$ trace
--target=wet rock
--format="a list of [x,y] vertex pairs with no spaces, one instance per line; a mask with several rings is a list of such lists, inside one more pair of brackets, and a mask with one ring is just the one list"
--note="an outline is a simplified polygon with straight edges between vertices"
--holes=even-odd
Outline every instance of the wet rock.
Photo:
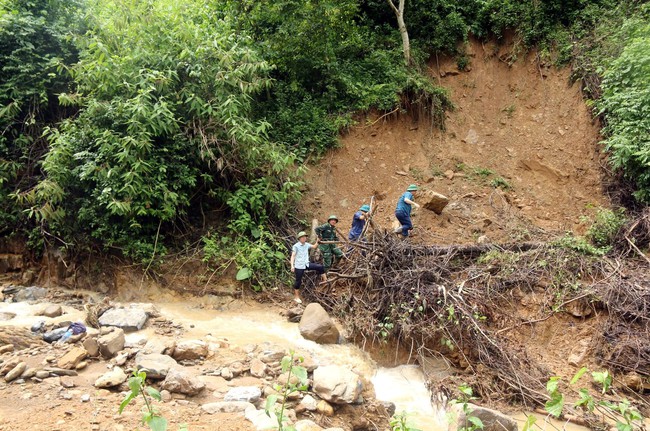
[[334,410],[332,406],[328,402],[324,400],[320,400],[317,404],[316,409],[317,412],[323,415],[328,416],[333,416],[334,414]]
[[137,308],[111,308],[102,314],[99,319],[99,324],[102,326],[112,326],[120,328],[127,332],[141,330],[144,326],[148,317],[144,310]]
[[28,365],[24,362],[20,362],[8,372],[6,374],[4,380],[8,383],[16,379],[21,376],[24,371],[26,370],[27,366]]
[[261,391],[258,387],[250,386],[242,386],[240,387],[236,387],[229,390],[224,397],[224,401],[243,401],[251,403],[255,403],[260,399],[261,395]]
[[267,364],[275,362],[279,363],[282,359],[287,353],[286,349],[277,345],[273,345],[263,344],[259,346],[260,350],[258,354],[258,359]]
[[304,396],[304,397],[301,401],[296,408],[296,412],[301,413],[305,411],[316,411],[318,403],[316,399],[310,395],[308,394]]
[[295,430],[298,431],[321,431],[324,429],[318,425],[314,422],[310,420],[306,419],[302,419],[304,420],[297,421],[294,425]]
[[30,287],[26,287],[19,290],[14,294],[13,298],[13,302],[32,301],[44,298],[47,294],[48,290],[45,288],[32,286]]
[[267,365],[259,359],[255,358],[251,360],[250,365],[250,371],[251,375],[255,377],[262,378],[266,375]]
[[180,342],[176,343],[173,353],[172,357],[178,361],[183,360],[192,360],[201,359],[205,358],[208,354],[208,345],[206,342],[198,340],[185,340]]
[[12,344],[8,344],[6,345],[0,346],[0,354],[3,354],[8,352],[12,352],[14,349],[14,345]]
[[62,307],[58,304],[54,304],[47,307],[38,314],[38,315],[52,318],[61,316],[63,313]]
[[93,385],[97,388],[108,388],[118,386],[123,383],[127,380],[127,376],[123,369],[119,367],[114,367],[112,370],[104,374],[97,379]]
[[84,348],[80,347],[74,347],[65,354],[65,355],[58,360],[57,364],[59,368],[66,369],[72,369],[76,367],[78,363],[87,357],[88,352]]
[[254,427],[257,431],[272,430],[277,430],[277,421],[275,417],[272,418],[268,416],[264,410],[258,410],[253,406],[252,408],[250,407],[245,410],[245,418],[252,423]]
[[[508,416],[498,411],[470,404],[469,403],[470,413],[471,416],[479,418],[482,422],[484,426],[481,430],[485,431],[517,431],[518,429],[516,421]],[[455,404],[452,409],[457,413],[458,420],[456,430],[462,431],[465,427],[467,420],[460,404]]]
[[217,402],[205,404],[200,407],[209,414],[224,413],[230,413],[245,412],[248,408],[256,409],[252,403],[241,401],[226,401],[222,402]]
[[449,203],[449,198],[439,193],[429,190],[422,190],[418,196],[418,200],[421,205],[426,209],[433,211],[437,214],[441,214],[443,210]]
[[179,393],[191,396],[197,395],[205,388],[205,384],[195,376],[184,370],[179,368],[171,368],[168,372],[161,386],[164,389],[172,393]]
[[99,337],[97,341],[99,348],[99,352],[102,356],[106,358],[110,358],[114,357],[117,353],[123,349],[125,344],[125,336],[124,332],[121,328],[117,328],[112,331],[106,334]]
[[286,312],[287,319],[289,322],[298,323],[300,320],[304,311],[303,307],[298,306],[290,309]]
[[144,354],[140,353],[136,355],[135,364],[137,369],[146,371],[148,377],[155,379],[164,379],[171,368],[178,365],[176,361],[170,356],[158,354]]
[[44,341],[49,342],[47,343],[52,343],[60,339],[66,333],[67,329],[67,327],[61,327],[45,333],[44,333],[42,337]]
[[99,354],[99,345],[97,339],[93,337],[88,337],[83,341],[83,345],[84,349],[88,352],[88,356],[93,357],[97,357]]
[[7,321],[12,319],[16,317],[16,313],[8,312],[2,311],[4,312],[0,312],[0,321]]
[[333,321],[320,304],[316,303],[310,303],[306,307],[299,324],[300,334],[306,339],[314,341],[321,344],[333,344],[338,342],[340,334]]
[[316,394],[327,401],[337,404],[355,403],[359,399],[362,389],[362,384],[358,375],[349,370],[339,366],[333,365],[328,366],[322,366],[316,369],[313,374],[313,389]]

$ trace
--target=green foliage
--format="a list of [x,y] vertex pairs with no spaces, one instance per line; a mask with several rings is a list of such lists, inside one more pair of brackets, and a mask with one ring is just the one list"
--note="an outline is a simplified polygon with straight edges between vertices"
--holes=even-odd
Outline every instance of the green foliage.
[[[271,419],[274,415],[277,421],[279,431],[295,431],[295,428],[289,424],[290,420],[284,414],[289,394],[298,391],[306,391],[308,387],[308,375],[305,367],[298,365],[304,361],[304,358],[295,356],[295,351],[291,350],[288,356],[283,357],[281,362],[282,372],[287,374],[287,380],[281,385],[276,384],[274,388],[280,395],[273,394],[267,397],[265,408],[266,413]],[[299,379],[297,384],[292,382],[292,375]],[[276,403],[280,398],[280,404],[279,409]]]
[[609,251],[608,247],[603,248],[601,247],[597,247],[593,245],[583,237],[579,236],[575,236],[571,233],[567,233],[564,237],[557,239],[551,243],[555,246],[572,250],[581,254],[589,255],[598,257],[603,256]]
[[[166,419],[160,415],[159,411],[152,403],[152,398],[158,401],[162,400],[160,392],[154,388],[146,385],[146,372],[136,370],[128,381],[129,391],[124,399],[121,403],[118,410],[120,415],[130,403],[141,394],[144,404],[142,411],[142,423],[147,425],[153,431],[166,431],[168,428],[168,423]],[[179,431],[187,430],[187,426],[183,424],[179,426]]]
[[613,61],[605,63],[602,85],[602,97],[597,104],[599,114],[604,114],[607,123],[603,131],[606,136],[605,147],[610,153],[610,162],[614,168],[620,170],[628,178],[636,183],[638,189],[634,195],[640,203],[650,203],[650,54],[648,47],[650,40],[650,25],[647,20],[650,15],[650,5],[641,6],[639,14],[624,21],[621,32],[625,41],[622,51]]
[[587,237],[596,247],[611,247],[617,234],[627,221],[624,208],[620,208],[613,210],[605,209],[601,209],[597,212],[596,217],[593,223],[590,227],[587,233]]
[[459,399],[453,399],[451,404],[460,404],[464,415],[464,421],[462,424],[458,423],[458,430],[463,431],[474,431],[483,429],[484,425],[479,417],[472,415],[472,407],[470,406],[470,402],[476,399],[473,394],[473,389],[467,385],[462,385],[458,387],[460,394]]
[[409,416],[407,412],[404,411],[399,414],[396,414],[390,419],[389,424],[391,431],[422,431],[412,425],[409,420]]
[[229,236],[224,234],[208,234],[203,237],[203,259],[209,266],[217,270],[224,270],[233,262],[237,269],[236,279],[240,281],[248,281],[258,291],[265,287],[271,287],[283,282],[282,275],[286,273],[286,267],[287,253],[285,245],[273,234],[261,225],[253,230],[251,236],[233,234]]

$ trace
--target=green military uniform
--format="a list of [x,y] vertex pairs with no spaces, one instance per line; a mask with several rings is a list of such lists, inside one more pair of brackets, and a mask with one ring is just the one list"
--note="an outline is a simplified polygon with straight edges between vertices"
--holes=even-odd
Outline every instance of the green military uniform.
[[[325,270],[327,273],[333,262],[333,256],[340,258],[343,256],[343,252],[338,248],[336,244],[320,244],[319,249],[323,255],[324,265]],[[332,225],[328,222],[316,228],[315,231],[319,238],[324,241],[339,241],[336,233],[335,226]],[[335,219],[338,221],[335,217],[330,217],[330,220]]]

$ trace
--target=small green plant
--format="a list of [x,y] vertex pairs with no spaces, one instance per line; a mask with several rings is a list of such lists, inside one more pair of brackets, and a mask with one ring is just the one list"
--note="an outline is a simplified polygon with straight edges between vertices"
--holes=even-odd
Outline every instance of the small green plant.
[[456,60],[457,69],[460,71],[466,71],[468,67],[470,64],[470,58],[466,55],[464,54],[457,57]]
[[414,427],[409,420],[409,414],[404,411],[399,414],[394,414],[389,423],[391,431],[422,431],[419,429]]
[[[159,391],[152,387],[146,385],[146,371],[134,371],[133,376],[129,378],[128,383],[130,390],[120,405],[118,411],[121,414],[128,404],[140,395],[141,395],[144,402],[142,423],[147,425],[153,431],[166,431],[168,428],[168,423],[166,419],[162,417],[158,409],[152,403],[152,398],[161,402],[161,396]],[[182,423],[179,427],[179,431],[187,431],[187,425]]]
[[[618,431],[632,431],[636,429],[642,429],[644,418],[636,408],[632,407],[630,402],[625,398],[616,403],[606,400],[597,401],[585,387],[578,390],[579,399],[575,402],[573,407],[591,413],[597,411],[603,419],[603,425],[605,425],[605,421],[613,421]],[[547,383],[547,391],[551,397],[545,406],[546,411],[551,415],[557,418],[561,417],[565,404],[565,399],[564,394],[560,392],[559,385],[560,381],[560,377],[551,377]],[[593,382],[601,385],[601,395],[607,393],[611,387],[612,381],[612,377],[608,371],[604,370],[599,372],[591,372]],[[575,384],[583,375],[589,371],[586,367],[582,367],[571,380],[569,384],[571,386]]]
[[477,398],[473,396],[473,389],[467,385],[459,385],[460,397],[451,401],[454,404],[460,404],[464,418],[463,423],[458,423],[458,431],[474,431],[483,429],[484,425],[479,417],[472,415],[473,408],[469,405],[471,401],[477,399]]
[[603,248],[597,247],[593,245],[583,237],[577,236],[573,236],[573,234],[569,232],[563,237],[552,242],[553,245],[564,248],[569,249],[582,254],[600,257],[605,255],[609,251],[608,247]]
[[494,188],[500,188],[505,191],[513,189],[512,188],[512,187],[504,178],[500,177],[495,177],[490,183],[490,185]]
[[480,177],[486,178],[495,174],[495,172],[490,169],[486,168],[477,167],[475,168],[474,169],[474,174]]
[[615,210],[600,209],[597,213],[594,221],[587,233],[587,237],[596,247],[611,247],[617,234],[627,221],[624,208],[619,208]]
[[380,339],[384,343],[386,343],[390,335],[390,334],[394,327],[394,323],[391,321],[390,317],[386,316],[383,321],[378,323],[377,326],[378,330],[377,333]]
[[513,115],[516,109],[516,105],[512,104],[502,109],[502,112],[504,112],[508,118],[512,118]]
[[[289,418],[286,417],[285,412],[288,395],[296,391],[306,391],[308,386],[307,379],[308,377],[306,368],[295,364],[295,362],[302,363],[304,358],[295,356],[295,353],[292,349],[287,356],[283,357],[281,364],[283,373],[287,373],[287,380],[281,385],[277,385],[273,388],[280,394],[272,394],[266,399],[265,412],[270,418],[275,417],[277,421],[279,431],[295,431],[295,429],[289,422]],[[299,382],[297,383],[291,378],[295,376]],[[275,405],[280,398],[280,407]]]
[[416,168],[410,168],[409,172],[412,177],[418,181],[422,181],[423,179],[423,173],[420,169]]

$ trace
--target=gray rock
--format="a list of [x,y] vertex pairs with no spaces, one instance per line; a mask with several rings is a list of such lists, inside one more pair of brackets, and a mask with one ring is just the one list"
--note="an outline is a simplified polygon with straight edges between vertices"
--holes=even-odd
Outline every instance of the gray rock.
[[136,308],[111,308],[101,315],[99,322],[101,326],[112,326],[120,328],[127,332],[141,330],[144,326],[148,317],[144,310]]
[[206,342],[199,340],[186,340],[177,342],[172,356],[177,360],[192,360],[205,358],[209,354],[208,345]]
[[123,369],[119,367],[115,367],[110,371],[106,373],[101,376],[95,381],[94,386],[98,388],[107,388],[117,386],[123,383],[127,380],[127,376]]
[[50,376],[50,372],[48,371],[40,370],[36,372],[35,377],[42,380],[47,378]]
[[36,368],[30,368],[28,367],[21,375],[20,377],[23,379],[28,379],[36,376],[37,370]]
[[45,308],[39,315],[41,315],[52,318],[61,316],[63,313],[62,307],[56,303]]
[[17,291],[13,297],[13,302],[29,301],[33,301],[44,298],[47,294],[48,290],[45,288],[32,286],[30,287],[26,287]]
[[10,382],[16,379],[22,375],[25,371],[28,365],[24,362],[20,362],[12,369],[5,375],[5,382]]
[[135,364],[137,369],[146,371],[147,376],[153,379],[164,379],[170,369],[178,365],[176,361],[170,356],[158,354],[144,354],[140,353],[136,355]]
[[124,332],[121,328],[117,328],[113,330],[113,331],[99,337],[97,341],[99,347],[99,351],[102,356],[106,358],[111,358],[124,348],[125,342],[125,336]]
[[12,319],[16,317],[16,313],[11,312],[7,312],[3,311],[4,312],[0,312],[0,321],[7,321]]
[[[470,404],[469,403],[470,415],[479,418],[482,422],[484,426],[483,431],[517,431],[518,429],[516,421],[508,416],[498,411]],[[456,404],[453,408],[457,413],[458,419],[456,430],[460,431],[466,427],[466,417],[462,410],[462,406],[460,404]]]
[[225,367],[221,369],[220,375],[226,380],[231,380],[234,376],[232,372],[228,367]]
[[347,369],[336,365],[322,366],[316,369],[313,374],[313,390],[318,396],[327,401],[337,404],[356,403],[360,396],[362,391],[362,383],[358,375]]
[[143,353],[148,353],[167,354],[174,351],[175,345],[175,341],[168,339],[153,338],[148,340],[142,350]]
[[179,393],[191,396],[197,395],[205,388],[205,384],[195,376],[180,368],[171,368],[168,372],[160,388],[167,390],[172,393]]
[[320,304],[316,303],[310,303],[306,307],[299,324],[300,334],[306,339],[314,341],[321,344],[333,344],[338,342],[340,334],[333,321]]
[[303,398],[296,408],[297,413],[298,412],[311,411],[316,411],[318,402],[317,401],[314,397],[308,394],[303,397]]
[[240,387],[236,387],[229,390],[226,394],[224,398],[225,401],[243,401],[251,403],[255,403],[260,399],[261,395],[261,391],[258,387],[250,386],[244,386]]
[[241,401],[227,401],[222,402],[217,402],[205,404],[200,407],[209,414],[224,413],[232,413],[243,412],[250,408],[256,409],[252,403]]
[[278,427],[276,418],[274,417],[272,418],[267,415],[264,410],[258,410],[254,407],[245,409],[245,418],[253,424],[254,428],[258,431],[273,430],[277,430]]
[[287,355],[287,350],[279,345],[274,345],[263,344],[259,346],[260,350],[258,354],[258,357],[262,362],[267,363],[280,362],[283,357]]
[[41,332],[43,329],[45,325],[45,320],[39,320],[31,326],[31,332],[36,333]]
[[49,331],[43,334],[43,340],[49,343],[51,343],[58,340],[64,335],[67,330],[67,326],[66,326]]

